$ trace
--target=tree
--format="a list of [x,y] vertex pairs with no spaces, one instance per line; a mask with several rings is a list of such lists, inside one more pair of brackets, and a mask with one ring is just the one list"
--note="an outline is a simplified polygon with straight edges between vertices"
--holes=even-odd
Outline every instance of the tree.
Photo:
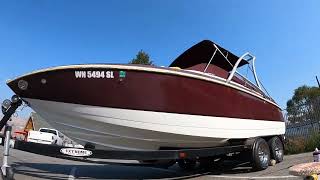
[[303,85],[294,90],[294,94],[292,98],[291,99],[287,101],[287,109],[288,121],[291,123],[303,122],[308,121],[314,120],[316,114],[318,116],[320,109],[320,88]]
[[148,54],[142,50],[140,50],[136,56],[137,57],[133,59],[128,63],[131,64],[139,64],[150,65],[154,65],[152,60],[150,60],[150,58]]

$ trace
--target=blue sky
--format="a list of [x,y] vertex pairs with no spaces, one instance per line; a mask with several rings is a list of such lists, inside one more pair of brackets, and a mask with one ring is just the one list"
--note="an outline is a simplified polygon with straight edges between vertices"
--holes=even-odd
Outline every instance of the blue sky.
[[183,1],[177,0],[149,0],[85,1],[42,0],[18,1],[0,1],[0,100],[11,96],[12,92],[7,87],[5,83],[6,80],[31,71],[51,66],[87,63],[127,63],[141,49],[149,53],[153,61],[158,65],[168,66],[172,60],[190,46],[204,39],[212,40],[238,55],[249,51],[257,57],[256,65],[259,76],[270,93],[283,109],[287,100],[291,97],[295,88],[301,85],[316,85],[315,75],[319,75],[320,63],[318,56],[320,52],[320,1],[276,0],[261,1],[251,0],[228,0],[224,1],[212,0],[187,0]]

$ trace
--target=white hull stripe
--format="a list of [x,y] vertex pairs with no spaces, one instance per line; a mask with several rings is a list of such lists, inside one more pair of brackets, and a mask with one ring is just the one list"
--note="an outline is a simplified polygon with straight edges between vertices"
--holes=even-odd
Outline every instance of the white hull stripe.
[[[218,117],[180,114],[159,112],[155,112],[123,109],[92,106],[46,101],[31,99],[26,99],[34,110],[40,114],[45,114],[49,117],[45,117],[48,121],[72,124],[77,124],[77,119],[84,119],[88,124],[97,122],[138,129],[142,129],[160,132],[184,135],[193,136],[219,138],[246,138],[259,136],[276,135],[284,134],[285,130],[285,126],[284,122],[275,121],[255,120],[234,118]],[[64,118],[62,119],[56,119],[56,117]]]

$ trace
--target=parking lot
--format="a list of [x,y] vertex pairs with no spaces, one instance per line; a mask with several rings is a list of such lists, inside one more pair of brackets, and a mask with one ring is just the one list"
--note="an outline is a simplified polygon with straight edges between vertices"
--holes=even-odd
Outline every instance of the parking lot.
[[[84,162],[74,161],[43,156],[12,149],[9,162],[15,169],[15,179],[49,179],[53,180],[76,179],[190,179],[230,179],[234,178],[239,179],[299,179],[288,174],[288,168],[296,164],[312,161],[312,153],[307,153],[296,155],[285,156],[284,162],[268,168],[267,170],[256,172],[252,172],[248,164],[236,162],[226,161],[223,166],[217,167],[209,171],[205,170],[197,169],[191,172],[187,172],[179,169],[176,165],[167,169],[151,167],[143,167],[136,164],[136,161],[117,161],[113,160],[105,161],[93,160],[96,162]],[[2,146],[0,150],[2,151]]]

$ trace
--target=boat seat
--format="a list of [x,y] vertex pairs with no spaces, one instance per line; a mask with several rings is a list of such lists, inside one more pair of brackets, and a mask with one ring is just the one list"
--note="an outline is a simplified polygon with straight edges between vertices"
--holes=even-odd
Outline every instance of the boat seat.
[[[206,72],[208,74],[212,74],[219,77],[226,79],[228,78],[229,74],[230,73],[221,68],[214,65],[210,64],[207,69]],[[263,92],[250,84],[245,82],[241,77],[237,77],[236,74],[232,79],[232,81],[244,86],[252,90],[261,93],[259,94],[264,94]],[[185,68],[188,70],[193,70],[201,72],[203,72],[207,64],[203,63],[202,64],[198,64],[189,68]]]
[[[218,67],[214,65],[209,65],[206,71],[206,73],[212,74],[219,77],[226,79],[227,79],[229,73],[223,69]],[[198,64],[194,66],[187,68],[189,70],[194,70],[198,71],[203,72],[206,67],[207,64],[203,63],[199,64]]]

